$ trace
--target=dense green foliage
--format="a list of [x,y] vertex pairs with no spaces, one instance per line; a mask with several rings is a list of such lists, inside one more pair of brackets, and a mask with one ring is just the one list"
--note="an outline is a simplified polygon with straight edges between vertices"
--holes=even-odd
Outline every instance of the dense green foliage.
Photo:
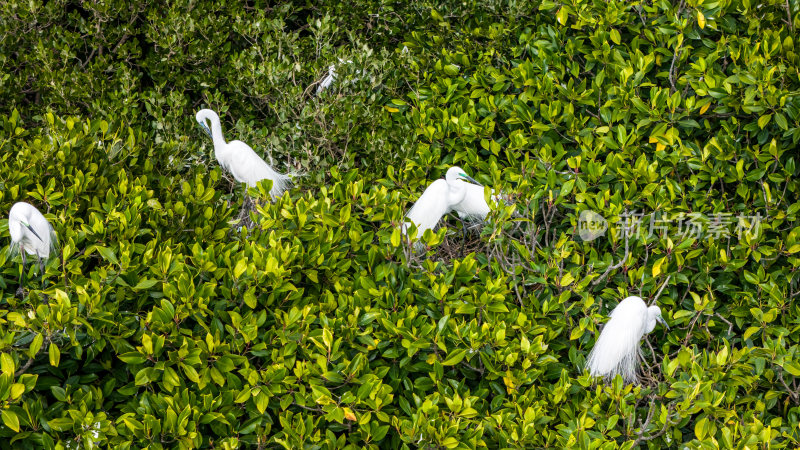
[[[796,35],[800,5],[794,0],[725,0],[417,2],[374,0],[295,2],[160,2],[0,1],[0,246],[8,247],[6,212],[16,200],[35,204],[53,224],[62,244],[40,284],[30,266],[26,297],[15,297],[20,265],[0,252],[0,436],[19,448],[368,448],[506,448],[569,447],[796,448],[800,443],[800,308],[797,304],[800,243],[797,144],[800,139],[800,55]],[[497,207],[480,234],[463,234],[456,220],[426,237],[427,255],[415,254],[402,242],[397,226],[413,200],[453,163],[516,200],[513,206]],[[599,384],[581,369],[607,314],[627,294],[651,299],[664,287],[658,301],[672,330],[655,329],[644,345],[641,385]],[[220,111],[226,138],[247,141],[279,170],[305,172],[297,188],[270,204],[263,184],[253,231],[232,225],[243,202],[242,189],[217,166],[209,140],[195,126],[194,113],[203,106]],[[609,234],[589,242],[578,237],[579,215],[590,209],[609,219]],[[727,236],[686,234],[686,217],[708,226],[725,213],[734,219]],[[624,234],[625,214],[644,213],[642,233]],[[316,84],[335,63],[339,76],[331,88],[316,96]],[[758,233],[736,233],[755,224],[737,216],[760,216]],[[656,233],[647,233],[650,217],[666,218]]]

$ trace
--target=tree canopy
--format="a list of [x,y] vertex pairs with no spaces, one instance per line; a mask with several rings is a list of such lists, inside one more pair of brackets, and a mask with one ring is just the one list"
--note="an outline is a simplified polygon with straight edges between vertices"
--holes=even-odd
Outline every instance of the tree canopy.
[[[340,1],[144,1],[6,0],[0,4],[0,436],[16,448],[634,448],[796,448],[800,439],[800,362],[798,141],[800,137],[800,59],[794,45],[800,23],[800,1],[788,0]],[[506,196],[479,231],[465,231],[454,217],[424,237],[422,253],[405,244],[399,226],[414,200],[453,164]],[[583,370],[588,355],[611,309],[630,294],[657,301],[671,330],[658,328],[642,342],[641,384],[602,383]],[[294,189],[270,203],[268,181],[248,192],[257,200],[250,229],[235,222],[245,200],[242,187],[216,163],[211,142],[196,126],[194,113],[204,107],[219,112],[227,140],[244,140],[279,171],[303,173]],[[30,265],[25,297],[15,296],[21,264],[8,251],[7,212],[17,200],[32,203],[48,218],[60,240],[59,256],[49,262],[41,284]],[[337,75],[329,87],[316,91],[333,64]]]

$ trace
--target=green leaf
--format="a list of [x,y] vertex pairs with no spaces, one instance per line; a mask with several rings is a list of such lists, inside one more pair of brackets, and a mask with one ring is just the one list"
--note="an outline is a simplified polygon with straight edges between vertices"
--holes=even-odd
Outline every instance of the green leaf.
[[135,386],[141,386],[150,383],[149,374],[150,368],[144,368],[139,370],[136,374],[135,379]]
[[182,368],[184,373],[189,380],[195,383],[199,383],[200,379],[198,374],[194,367],[188,365],[183,363],[180,363],[180,367]]
[[247,267],[247,262],[244,258],[240,258],[237,262],[234,269],[234,277],[238,279],[246,271]]
[[787,361],[789,362],[785,362],[783,366],[785,370],[791,374],[791,375],[796,377],[800,377],[800,363],[799,363],[795,361]]
[[147,360],[146,357],[137,351],[129,352],[117,356],[119,359],[128,364],[142,364]]
[[51,392],[56,399],[62,402],[63,402],[67,401],[67,397],[66,390],[63,388],[59,386],[51,386],[50,389]]
[[148,289],[156,285],[159,281],[157,280],[153,280],[145,278],[140,281],[134,286],[134,290],[141,290]]
[[780,128],[784,130],[788,130],[788,124],[787,120],[784,115],[780,113],[776,113],[774,117],[776,122]]
[[27,353],[29,358],[34,358],[40,351],[43,344],[44,338],[43,334],[37,333],[30,345],[29,349]]
[[757,122],[760,129],[762,129],[767,126],[767,125],[771,119],[772,115],[771,114],[767,114],[760,117]]
[[15,366],[14,361],[12,357],[9,353],[3,353],[0,356],[0,369],[3,373],[8,374],[13,376],[15,372]]
[[661,272],[661,267],[666,260],[666,256],[661,258],[655,262],[652,268],[652,275],[653,277],[657,277]]
[[561,7],[557,13],[556,18],[559,24],[564,25],[566,24],[568,17],[568,12],[565,7]]
[[256,308],[258,303],[256,297],[253,293],[248,291],[243,295],[243,299],[246,305],[252,309]]
[[14,399],[18,399],[25,391],[25,385],[20,383],[14,383],[11,387],[11,398]]
[[114,251],[110,248],[101,246],[96,246],[97,250],[104,259],[113,263],[114,264],[118,265],[119,262]]
[[53,419],[47,422],[50,428],[56,431],[67,431],[71,430],[74,423],[72,419],[64,417],[65,418],[59,418]]
[[7,409],[3,409],[0,415],[2,415],[2,419],[3,423],[15,432],[19,432],[20,429],[19,420],[15,412]]
[[455,365],[459,363],[463,360],[467,353],[467,349],[460,349],[448,354],[448,359],[445,359],[442,363],[443,366],[451,366]]
[[611,40],[616,44],[619,45],[621,42],[621,37],[620,32],[616,29],[612,29],[610,33]]
[[49,357],[49,361],[51,366],[58,367],[60,360],[60,351],[57,345],[51,342],[49,346],[49,351],[48,349]]
[[564,183],[559,194],[559,198],[562,198],[566,196],[572,192],[573,187],[575,183],[575,179],[573,178]]

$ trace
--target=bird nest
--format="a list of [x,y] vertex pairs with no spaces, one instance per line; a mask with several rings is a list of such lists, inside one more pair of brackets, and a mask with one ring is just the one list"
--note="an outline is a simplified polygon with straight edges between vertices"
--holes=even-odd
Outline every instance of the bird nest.
[[481,231],[483,224],[470,224],[466,223],[466,228],[462,227],[452,232],[446,234],[441,244],[436,247],[433,258],[438,260],[449,261],[456,259],[460,259],[472,253],[480,253],[488,250],[488,244],[481,239]]

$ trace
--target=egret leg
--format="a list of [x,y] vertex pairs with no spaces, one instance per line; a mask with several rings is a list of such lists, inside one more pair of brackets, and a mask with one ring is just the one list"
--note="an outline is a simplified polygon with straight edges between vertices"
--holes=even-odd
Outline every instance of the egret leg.
[[45,266],[45,260],[37,255],[37,263],[39,270],[40,280],[40,284],[43,289],[44,287],[44,282],[43,278]]
[[25,252],[21,245],[20,247],[20,252],[22,256],[22,266],[20,276],[19,285],[16,293],[19,298],[24,298],[24,288],[23,288],[25,281],[25,271],[26,261]]
[[21,288],[24,285],[25,279],[24,280],[26,262],[26,258],[24,250],[21,250],[22,262],[22,267],[20,275],[20,280],[19,284]]
[[461,249],[460,251],[463,255],[464,250],[467,240],[468,235],[467,232],[467,226],[465,221],[459,216],[457,216],[459,221],[461,222],[462,230],[462,240]]

